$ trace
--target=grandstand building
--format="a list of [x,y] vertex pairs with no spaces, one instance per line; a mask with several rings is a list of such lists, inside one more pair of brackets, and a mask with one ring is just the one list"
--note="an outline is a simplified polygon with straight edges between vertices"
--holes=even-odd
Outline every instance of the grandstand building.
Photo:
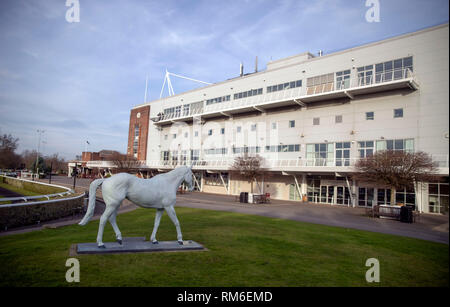
[[376,204],[391,204],[390,189],[352,180],[353,166],[358,159],[385,149],[428,152],[439,167],[439,178],[434,182],[418,183],[415,189],[395,190],[395,203],[413,204],[418,211],[448,214],[449,180],[449,37],[448,23],[415,32],[325,55],[314,55],[308,52],[269,62],[265,70],[239,76],[225,81],[135,106],[131,111],[128,148],[127,153],[142,161],[142,171],[151,174],[167,171],[181,164],[193,164],[196,189],[205,192],[238,195],[241,191],[250,192],[250,182],[229,171],[235,157],[244,154],[252,155],[257,154],[264,158],[264,176],[254,184],[258,193],[270,193],[271,198],[286,200],[307,200],[314,203],[364,207]]

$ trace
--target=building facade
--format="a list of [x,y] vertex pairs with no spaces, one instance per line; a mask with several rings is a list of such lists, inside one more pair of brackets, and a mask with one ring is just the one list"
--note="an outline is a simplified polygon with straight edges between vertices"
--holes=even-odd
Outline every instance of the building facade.
[[[264,176],[253,184],[260,193],[270,193],[272,198],[287,200],[307,200],[311,202],[364,207],[376,204],[391,204],[390,189],[352,180],[353,166],[358,159],[386,149],[428,152],[438,165],[439,179],[435,182],[419,182],[414,189],[395,191],[395,203],[412,204],[418,211],[448,214],[449,88],[448,23],[327,55],[315,56],[308,52],[267,63],[266,70],[245,75],[136,106],[131,111],[128,153],[142,161],[142,169],[149,174],[166,171],[183,164],[193,165],[197,189],[205,192],[231,194],[250,191],[250,182],[229,171],[235,157],[244,154],[257,154],[263,157]],[[138,127],[138,144],[135,151],[132,144],[136,142],[135,128]],[[149,111],[149,117],[142,116],[144,109]]]

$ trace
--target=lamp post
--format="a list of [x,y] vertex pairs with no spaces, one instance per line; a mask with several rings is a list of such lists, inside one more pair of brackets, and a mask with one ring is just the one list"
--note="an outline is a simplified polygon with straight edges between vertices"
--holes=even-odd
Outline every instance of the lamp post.
[[38,145],[36,161],[36,166],[35,164],[36,169],[36,173],[38,178],[36,179],[39,179],[39,166],[38,168],[39,158],[40,142],[42,133],[46,132],[44,131],[46,130],[42,130],[38,129],[37,131],[38,135]]

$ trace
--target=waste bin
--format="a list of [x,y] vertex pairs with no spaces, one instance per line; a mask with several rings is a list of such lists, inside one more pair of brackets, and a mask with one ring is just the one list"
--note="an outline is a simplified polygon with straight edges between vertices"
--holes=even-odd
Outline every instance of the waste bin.
[[248,192],[241,192],[240,195],[240,202],[243,203],[248,203]]
[[413,215],[412,208],[408,206],[402,206],[400,209],[400,221],[403,222],[408,223],[412,223],[413,221]]

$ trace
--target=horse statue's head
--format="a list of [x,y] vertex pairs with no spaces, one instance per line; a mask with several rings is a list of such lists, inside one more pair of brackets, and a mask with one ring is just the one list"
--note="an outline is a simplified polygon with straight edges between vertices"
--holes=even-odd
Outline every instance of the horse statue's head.
[[194,187],[193,175],[192,170],[192,165],[190,166],[186,166],[187,170],[184,176],[184,181],[188,186],[189,191],[193,191]]

